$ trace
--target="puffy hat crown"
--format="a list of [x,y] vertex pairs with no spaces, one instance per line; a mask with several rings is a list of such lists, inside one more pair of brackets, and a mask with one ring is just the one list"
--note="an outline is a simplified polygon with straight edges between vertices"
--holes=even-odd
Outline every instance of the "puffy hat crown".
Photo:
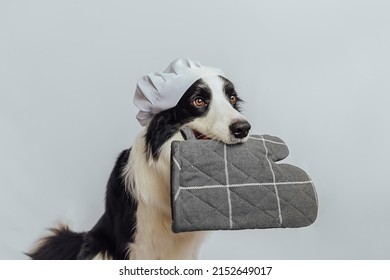
[[150,74],[144,76],[138,80],[134,98],[134,103],[140,110],[136,117],[142,126],[147,126],[153,117],[159,113],[175,106],[186,91],[194,82],[201,78],[218,75],[225,77],[224,73],[219,69],[211,67],[203,66],[197,61],[193,61],[187,58],[179,58],[170,63],[170,65],[162,72],[157,72]]

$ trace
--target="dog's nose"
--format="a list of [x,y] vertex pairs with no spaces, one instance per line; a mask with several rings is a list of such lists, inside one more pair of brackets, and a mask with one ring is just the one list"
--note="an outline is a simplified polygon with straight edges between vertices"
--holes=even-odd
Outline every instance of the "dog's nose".
[[248,121],[244,120],[245,121],[238,121],[234,123],[232,123],[229,127],[231,132],[234,136],[235,138],[239,138],[241,139],[247,136],[251,127],[251,126]]

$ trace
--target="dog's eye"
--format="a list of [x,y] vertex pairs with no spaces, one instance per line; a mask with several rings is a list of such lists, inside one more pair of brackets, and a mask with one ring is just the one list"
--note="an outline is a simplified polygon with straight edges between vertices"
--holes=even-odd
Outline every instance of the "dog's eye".
[[193,100],[192,103],[194,106],[198,107],[202,107],[207,106],[207,103],[201,98],[197,98]]
[[229,100],[232,105],[235,105],[237,102],[237,97],[235,95],[231,95],[233,96],[230,96],[230,100]]

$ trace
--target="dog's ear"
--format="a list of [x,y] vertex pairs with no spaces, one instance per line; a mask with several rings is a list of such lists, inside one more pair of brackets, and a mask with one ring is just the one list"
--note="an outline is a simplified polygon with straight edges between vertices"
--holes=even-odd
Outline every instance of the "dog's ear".
[[155,160],[159,159],[160,150],[164,143],[172,137],[179,130],[180,126],[175,117],[174,108],[171,108],[155,115],[151,121],[148,126],[145,134],[146,148],[146,153],[148,158],[151,157]]

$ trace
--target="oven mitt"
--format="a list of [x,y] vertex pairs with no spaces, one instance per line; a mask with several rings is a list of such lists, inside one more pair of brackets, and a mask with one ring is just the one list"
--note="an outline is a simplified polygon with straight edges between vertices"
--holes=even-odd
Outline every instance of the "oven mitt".
[[217,230],[259,229],[270,228],[295,228],[308,226],[316,220],[318,209],[318,202],[316,192],[312,181],[305,171],[293,165],[277,162],[287,157],[289,152],[285,143],[277,137],[266,135],[251,135],[246,143],[228,145],[218,141],[210,140],[197,140],[190,129],[184,127],[181,131],[185,141],[173,141],[171,145],[171,188],[172,228],[174,232]]

